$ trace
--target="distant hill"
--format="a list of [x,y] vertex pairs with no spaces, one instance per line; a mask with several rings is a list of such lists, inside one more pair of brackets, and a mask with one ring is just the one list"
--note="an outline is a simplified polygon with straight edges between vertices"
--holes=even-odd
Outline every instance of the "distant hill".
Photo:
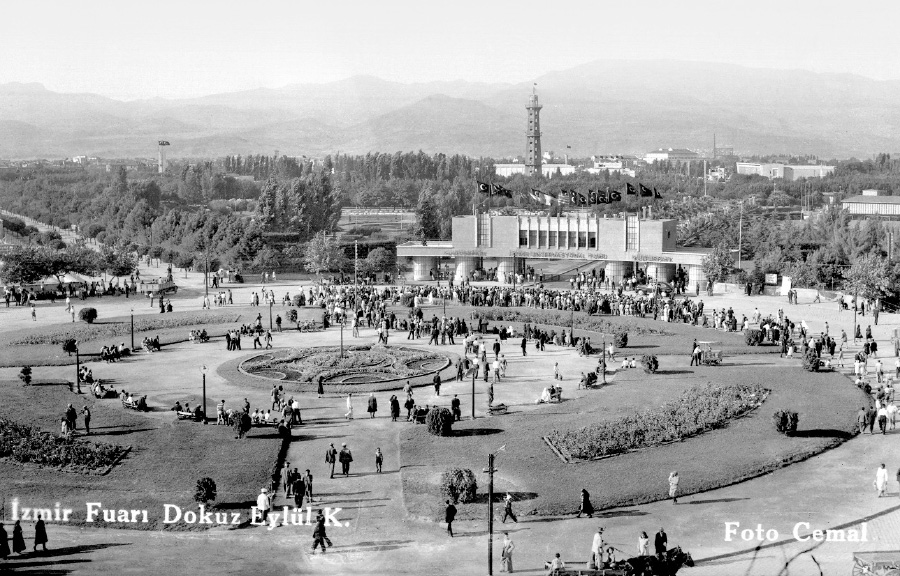
[[571,154],[638,153],[660,147],[712,148],[712,134],[742,153],[808,153],[826,157],[867,157],[877,152],[900,150],[900,82],[872,80],[861,76],[750,68],[721,64],[672,61],[615,61],[601,60],[513,85],[457,81],[403,84],[363,75],[331,83],[294,85],[178,100],[155,99],[124,102],[92,94],[53,93],[38,84],[0,83],[0,158],[60,157],[86,154],[107,157],[153,156],[157,138],[171,141],[170,157],[217,156],[232,153],[272,153],[319,155],[326,153],[411,150],[496,156],[522,155],[525,145],[526,102],[536,81],[542,108],[543,149],[561,152],[571,145]]

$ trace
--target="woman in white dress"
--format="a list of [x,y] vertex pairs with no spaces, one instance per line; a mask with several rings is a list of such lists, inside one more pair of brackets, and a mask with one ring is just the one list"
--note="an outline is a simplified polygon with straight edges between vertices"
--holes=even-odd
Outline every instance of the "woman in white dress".
[[888,474],[884,463],[882,463],[876,474],[876,478],[874,482],[875,487],[878,493],[878,498],[884,496],[887,482],[888,480]]
[[346,398],[347,411],[345,414],[345,418],[349,419],[353,419],[352,393],[348,393],[347,400]]
[[674,471],[670,473],[668,480],[669,484],[669,495],[673,500],[673,504],[677,504],[677,490],[679,481],[679,477],[677,471]]

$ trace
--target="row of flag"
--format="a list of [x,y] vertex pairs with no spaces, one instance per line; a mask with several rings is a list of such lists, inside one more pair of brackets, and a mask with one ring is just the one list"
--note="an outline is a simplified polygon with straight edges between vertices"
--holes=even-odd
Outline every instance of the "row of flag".
[[[584,206],[602,204],[608,204],[622,200],[621,192],[614,190],[610,191],[590,190],[585,194],[576,190],[570,190],[562,189],[559,195],[532,188],[530,192],[524,193],[532,200],[551,207],[554,203],[569,204],[576,206]],[[513,198],[513,192],[499,184],[476,181],[478,186],[478,192],[493,196],[504,196],[508,198]],[[661,195],[656,188],[652,189],[638,182],[639,189],[630,183],[626,183],[625,195],[638,195],[638,189],[641,197],[647,197],[655,199],[662,199]]]

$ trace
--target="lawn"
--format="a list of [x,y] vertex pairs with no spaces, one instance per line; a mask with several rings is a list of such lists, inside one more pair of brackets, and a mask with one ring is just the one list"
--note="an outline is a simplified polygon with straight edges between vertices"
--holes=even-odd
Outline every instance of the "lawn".
[[[0,367],[23,366],[59,366],[75,364],[76,356],[70,356],[62,350],[62,342],[71,337],[79,340],[82,361],[98,360],[101,346],[124,342],[130,346],[130,316],[101,319],[90,325],[82,322],[63,323],[15,332],[0,332],[0,349],[15,350],[15,354],[5,354],[0,357]],[[162,345],[186,341],[191,330],[206,329],[212,339],[222,339],[228,329],[245,324],[253,324],[257,315],[264,311],[262,307],[234,306],[206,311],[193,311],[175,312],[152,317],[145,316],[135,320],[135,343],[137,347],[145,336],[159,336]],[[299,308],[299,320],[313,320],[321,324],[321,310],[317,308]],[[294,325],[285,319],[282,325],[284,330],[290,330]],[[287,309],[275,309],[272,315],[280,313],[285,318]],[[267,327],[268,323],[264,321],[262,326]]]
[[[442,513],[438,479],[442,471],[451,467],[471,468],[479,480],[480,503],[485,503],[486,477],[480,472],[486,465],[489,451],[505,447],[497,456],[498,473],[495,477],[495,493],[511,493],[518,502],[516,509],[523,514],[554,515],[576,513],[581,488],[589,490],[594,506],[599,509],[641,504],[667,497],[667,476],[673,470],[679,470],[682,494],[697,493],[745,480],[809,457],[837,445],[854,435],[855,411],[868,400],[862,392],[837,373],[811,374],[795,366],[775,361],[771,365],[759,362],[751,368],[740,366],[690,368],[649,376],[639,370],[629,371],[633,380],[617,379],[614,384],[583,398],[498,417],[462,421],[455,426],[455,435],[446,439],[429,435],[423,426],[411,426],[401,432],[402,476],[404,500],[411,516],[435,521]],[[734,381],[766,387],[772,391],[761,407],[719,429],[672,444],[645,449],[597,461],[565,463],[541,439],[554,428],[563,429],[611,420],[644,407],[657,406],[696,384]],[[793,409],[801,415],[797,435],[789,438],[775,431],[771,416],[778,409]],[[459,506],[462,518],[483,517],[484,509],[478,503]]]
[[[165,414],[160,418],[125,410],[117,399],[95,400],[93,396],[73,394],[65,384],[45,383],[24,387],[17,381],[0,382],[4,390],[0,417],[29,424],[58,434],[59,420],[69,402],[79,409],[87,404],[92,412],[92,434],[86,440],[131,446],[131,452],[105,475],[69,473],[5,460],[0,461],[0,474],[6,518],[10,513],[11,499],[18,498],[21,505],[53,506],[56,501],[73,510],[72,524],[85,524],[86,502],[101,502],[106,509],[147,509],[149,523],[113,523],[95,522],[91,526],[108,526],[138,529],[201,530],[210,526],[180,523],[162,524],[164,504],[172,504],[196,511],[193,492],[197,479],[207,475],[217,482],[219,509],[241,512],[242,520],[248,520],[249,509],[260,489],[267,484],[280,444],[274,430],[253,430],[247,440],[236,441],[230,428],[175,420],[174,415]],[[79,416],[78,429],[83,432],[83,421]]]

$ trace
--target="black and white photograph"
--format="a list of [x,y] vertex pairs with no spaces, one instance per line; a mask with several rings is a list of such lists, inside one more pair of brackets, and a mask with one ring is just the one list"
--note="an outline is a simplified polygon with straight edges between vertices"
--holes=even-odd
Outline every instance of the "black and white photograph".
[[29,575],[494,576],[763,576],[900,575],[900,397],[900,53],[900,4],[883,0],[548,2],[315,2],[290,0],[0,2],[0,573]]

